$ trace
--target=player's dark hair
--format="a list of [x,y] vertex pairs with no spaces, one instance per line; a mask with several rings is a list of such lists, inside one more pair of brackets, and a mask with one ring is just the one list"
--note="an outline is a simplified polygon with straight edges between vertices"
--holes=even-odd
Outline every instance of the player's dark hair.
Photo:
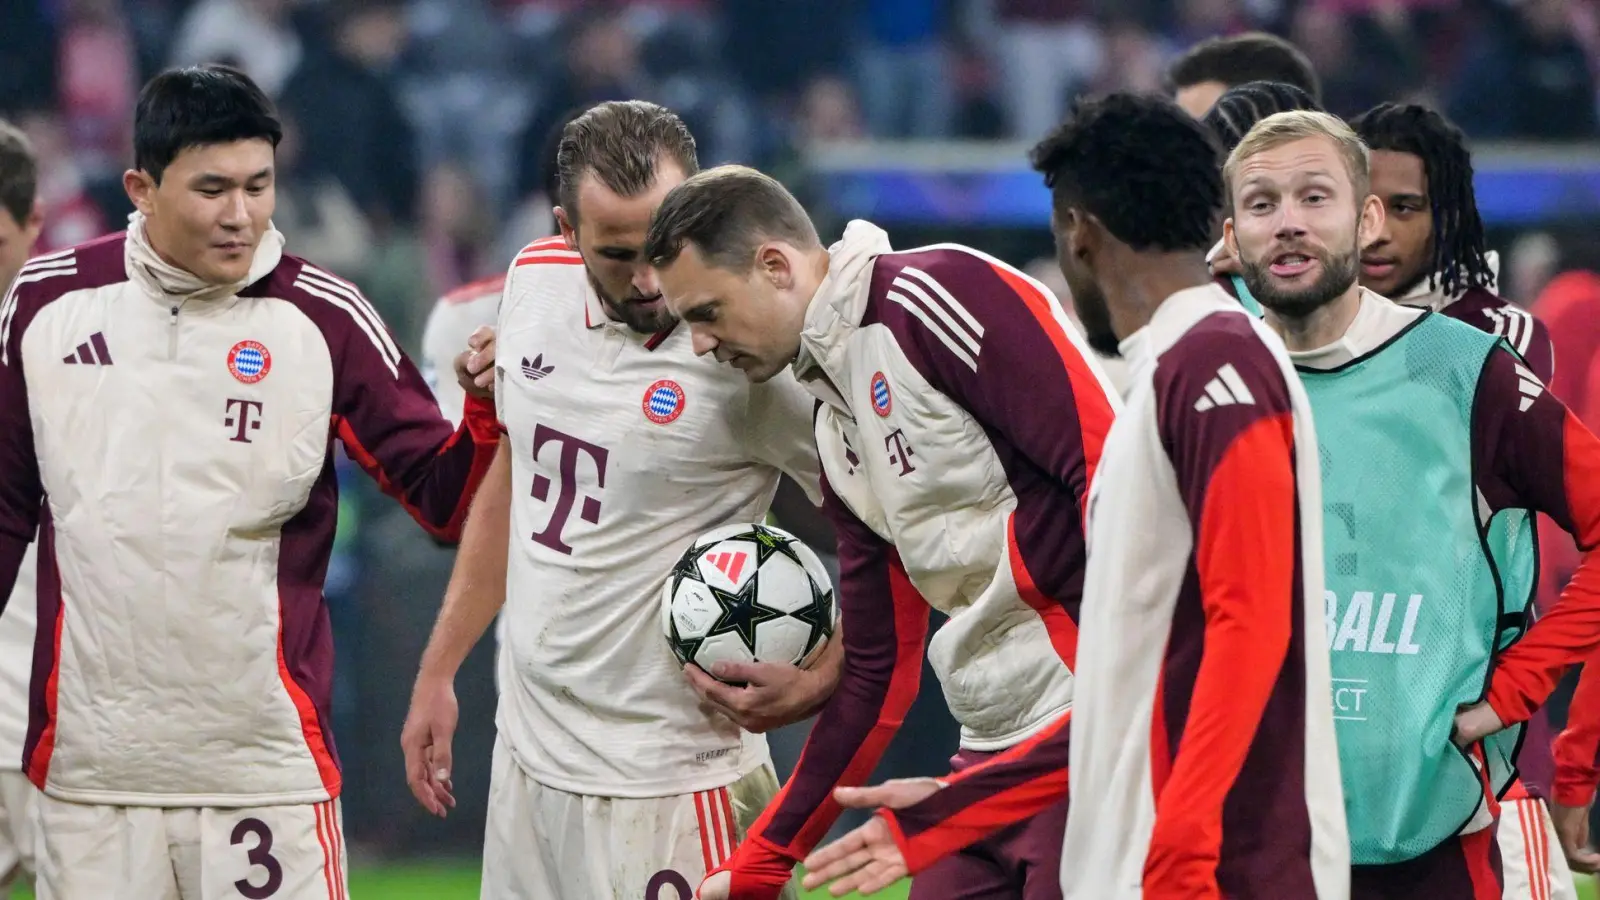
[[821,243],[810,217],[795,197],[774,178],[744,166],[724,165],[698,173],[668,193],[652,219],[643,252],[649,264],[659,267],[671,264],[688,244],[693,244],[708,265],[744,273],[755,263],[755,250],[768,240],[782,240],[802,248],[818,247]]
[[556,156],[559,201],[574,226],[578,216],[577,189],[582,176],[590,171],[609,189],[622,196],[636,196],[648,190],[656,181],[658,166],[665,159],[677,164],[687,176],[699,172],[696,143],[684,122],[672,111],[644,100],[610,101],[592,107],[564,125]]
[[1043,174],[1057,210],[1078,206],[1097,218],[1116,238],[1137,251],[1203,250],[1212,245],[1214,224],[1224,199],[1219,149],[1210,131],[1166,98],[1117,92],[1100,99],[1078,101],[1071,117],[1036,146],[1029,155],[1033,169]]
[[1476,204],[1471,156],[1462,131],[1437,111],[1418,104],[1384,103],[1356,117],[1350,124],[1371,150],[1382,150],[1414,154],[1421,159],[1426,177],[1433,222],[1433,257],[1429,280],[1437,279],[1444,294],[1451,297],[1470,288],[1490,288],[1496,280],[1487,258],[1487,242],[1484,226]]
[[1295,45],[1284,39],[1265,32],[1251,32],[1231,36],[1208,39],[1195,45],[1176,60],[1169,70],[1169,79],[1177,89],[1213,81],[1232,87],[1255,81],[1265,81],[1289,84],[1299,88],[1320,103],[1322,86],[1308,57]]
[[37,162],[30,143],[22,132],[6,120],[0,118],[0,208],[9,213],[19,227],[25,225],[35,206],[37,185]]
[[1225,154],[1233,150],[1256,123],[1276,113],[1294,110],[1323,111],[1316,100],[1305,91],[1290,84],[1278,82],[1256,81],[1232,87],[1223,94],[1204,118],[1205,124],[1216,136]]
[[165,170],[181,152],[189,148],[263,138],[276,148],[282,137],[282,127],[268,98],[246,74],[225,65],[207,65],[169,70],[154,77],[142,89],[137,102],[134,127],[135,168],[146,172],[159,184]]

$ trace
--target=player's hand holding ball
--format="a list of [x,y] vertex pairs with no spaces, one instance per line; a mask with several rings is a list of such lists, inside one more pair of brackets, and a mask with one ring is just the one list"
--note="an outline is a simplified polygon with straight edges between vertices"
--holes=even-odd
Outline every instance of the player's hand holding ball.
[[748,731],[759,733],[804,719],[815,712],[830,696],[842,669],[843,649],[837,634],[838,612],[826,570],[812,550],[788,532],[768,526],[755,524],[723,527],[700,538],[682,555],[663,588],[662,625],[670,646],[685,668],[685,675],[702,698]]

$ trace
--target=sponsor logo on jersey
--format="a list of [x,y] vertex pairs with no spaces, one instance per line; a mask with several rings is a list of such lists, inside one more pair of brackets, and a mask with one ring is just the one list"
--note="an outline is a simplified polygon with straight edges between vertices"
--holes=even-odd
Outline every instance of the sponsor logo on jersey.
[[96,331],[88,340],[78,345],[74,353],[67,354],[62,361],[66,364],[113,365],[113,362],[103,332]]
[[1354,591],[1342,609],[1336,592],[1329,590],[1324,592],[1326,637],[1331,652],[1381,654],[1414,655],[1421,653],[1421,647],[1416,641],[1419,618],[1424,599],[1422,594],[1377,593],[1372,591]]
[[541,354],[535,356],[531,363],[526,356],[521,359],[521,369],[526,378],[533,380],[539,380],[549,375],[553,370],[553,363],[549,365],[544,365]]
[[893,403],[886,377],[880,370],[874,373],[870,381],[871,401],[874,411],[881,417],[887,417],[892,410]]
[[254,384],[266,377],[271,368],[271,355],[265,346],[253,340],[245,340],[237,343],[232,347],[228,355],[227,364],[230,373],[239,381],[246,384]]
[[680,416],[684,408],[686,399],[682,388],[676,381],[663,379],[653,383],[645,392],[642,404],[643,413],[652,423],[664,425],[672,422]]

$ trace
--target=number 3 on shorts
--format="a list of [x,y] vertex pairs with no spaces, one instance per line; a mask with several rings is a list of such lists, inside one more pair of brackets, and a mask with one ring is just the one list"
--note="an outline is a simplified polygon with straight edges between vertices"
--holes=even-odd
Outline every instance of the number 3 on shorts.
[[[247,851],[247,858],[252,868],[251,877],[233,882],[240,895],[250,900],[264,900],[276,894],[283,882],[283,872],[280,862],[271,855],[273,836],[271,828],[258,818],[247,818],[238,822],[232,831],[230,840],[233,845],[248,844],[251,836],[255,838],[255,846]],[[258,877],[257,869],[265,871],[264,879]]]

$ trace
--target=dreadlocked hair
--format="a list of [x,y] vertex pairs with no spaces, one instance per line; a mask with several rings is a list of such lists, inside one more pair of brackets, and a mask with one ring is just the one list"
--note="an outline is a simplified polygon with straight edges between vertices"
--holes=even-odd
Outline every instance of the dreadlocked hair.
[[1321,107],[1308,92],[1291,84],[1267,81],[1252,81],[1230,88],[1216,102],[1204,119],[1204,123],[1217,137],[1225,154],[1231,153],[1256,123],[1276,113],[1300,110],[1322,111]]
[[1428,280],[1431,288],[1441,289],[1446,296],[1455,296],[1470,288],[1492,288],[1496,279],[1487,259],[1487,244],[1484,227],[1476,204],[1471,157],[1462,131],[1433,109],[1417,104],[1384,103],[1358,116],[1350,123],[1370,149],[1409,153],[1421,158],[1426,176],[1433,223],[1433,258]]

